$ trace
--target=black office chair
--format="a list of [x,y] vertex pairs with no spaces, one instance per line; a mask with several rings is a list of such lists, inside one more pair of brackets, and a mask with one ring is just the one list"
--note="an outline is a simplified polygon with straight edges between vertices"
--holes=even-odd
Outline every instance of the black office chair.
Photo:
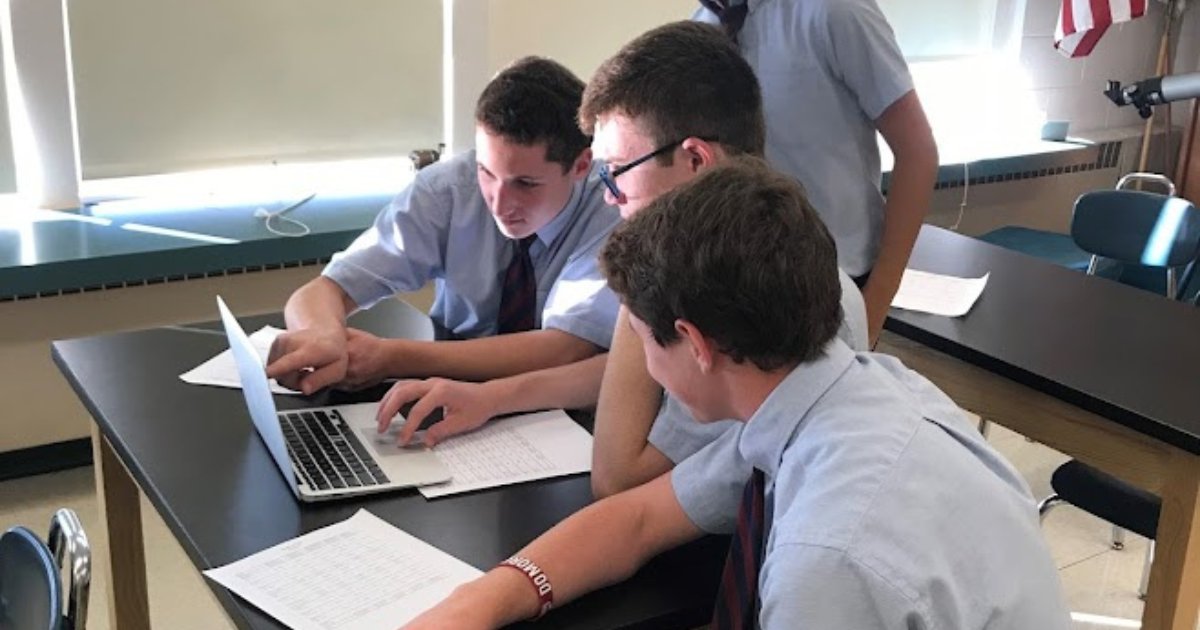
[[[87,600],[90,583],[90,549],[86,535],[76,514],[68,509],[60,509],[51,521],[48,545],[26,527],[13,527],[0,536],[0,630],[77,630],[85,627],[87,613]],[[65,596],[61,577],[64,567],[68,572],[68,585]]]
[[[1076,201],[1071,232],[1076,244],[1092,255],[1086,272],[1092,275],[1108,260],[1142,269],[1155,270],[1166,280],[1162,292],[1172,300],[1184,297],[1177,272],[1184,269],[1184,279],[1191,275],[1200,247],[1200,211],[1188,201],[1174,196],[1131,190],[1108,190],[1084,194]],[[1078,461],[1072,459],[1056,469],[1051,478],[1052,495],[1039,504],[1039,514],[1043,520],[1052,508],[1063,503],[1069,503],[1113,524],[1113,548],[1123,549],[1124,530],[1134,531],[1149,540],[1139,592],[1144,598],[1153,554],[1161,502],[1158,497]],[[1111,278],[1125,283],[1136,284],[1146,279],[1144,272],[1131,275],[1120,268]]]

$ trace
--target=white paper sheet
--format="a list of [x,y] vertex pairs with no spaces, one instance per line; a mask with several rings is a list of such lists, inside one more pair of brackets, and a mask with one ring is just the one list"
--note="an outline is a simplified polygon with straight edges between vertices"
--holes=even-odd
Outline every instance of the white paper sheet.
[[[180,379],[190,384],[219,386],[233,388],[241,388],[241,381],[231,352],[227,349],[199,366],[181,375]],[[249,336],[264,365],[274,339],[284,331],[272,326],[266,326]],[[300,392],[283,387],[272,378],[269,382],[271,392],[277,394],[300,394]]]
[[559,409],[494,420],[477,431],[448,439],[434,447],[434,451],[451,472],[452,480],[446,483],[419,487],[420,493],[427,498],[435,498],[453,494],[590,471],[591,466],[592,436]]
[[441,600],[457,586],[480,575],[480,571],[389,524],[363,509],[349,519],[281,544],[225,566],[203,572],[208,576],[294,630],[331,630],[350,627],[359,630],[395,630]]
[[891,304],[894,307],[952,317],[958,317],[967,313],[983,292],[990,274],[986,274],[979,278],[962,278],[906,269],[903,274],[899,288]]

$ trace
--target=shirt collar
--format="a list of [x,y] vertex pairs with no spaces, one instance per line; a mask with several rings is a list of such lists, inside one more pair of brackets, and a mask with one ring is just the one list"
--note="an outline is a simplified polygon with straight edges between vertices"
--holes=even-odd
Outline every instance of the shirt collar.
[[538,241],[544,246],[549,248],[571,222],[571,218],[579,209],[583,195],[583,190],[587,179],[582,179],[573,184],[571,195],[563,208],[556,217],[536,232]]
[[794,433],[816,403],[846,371],[854,360],[855,354],[841,339],[835,338],[825,347],[823,356],[814,361],[797,366],[767,397],[747,422],[739,441],[739,450],[744,458],[756,468],[762,470],[770,477],[776,475],[784,451]]

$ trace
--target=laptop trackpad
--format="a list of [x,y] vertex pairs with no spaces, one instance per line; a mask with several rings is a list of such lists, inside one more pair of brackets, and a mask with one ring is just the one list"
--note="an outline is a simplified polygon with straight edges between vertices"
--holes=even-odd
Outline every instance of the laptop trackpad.
[[424,430],[417,430],[408,446],[400,446],[397,441],[400,429],[404,426],[404,422],[393,422],[384,433],[379,433],[373,428],[361,428],[360,431],[366,442],[370,443],[376,452],[383,457],[424,450],[425,446],[423,442]]

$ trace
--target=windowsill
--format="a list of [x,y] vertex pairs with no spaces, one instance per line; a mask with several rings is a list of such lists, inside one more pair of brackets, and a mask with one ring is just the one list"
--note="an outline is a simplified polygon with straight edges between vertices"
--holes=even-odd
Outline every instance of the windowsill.
[[[141,184],[150,197],[134,197],[137,187],[92,186],[91,194],[107,200],[76,211],[11,211],[0,213],[0,302],[135,285],[321,263],[345,247],[372,222],[379,211],[411,179],[411,172],[398,175],[393,168],[348,186],[346,177],[274,178],[279,187],[219,195],[213,191],[231,188],[228,180],[215,179],[191,186],[183,177],[157,176],[124,181]],[[938,177],[939,185],[961,183],[965,161],[972,179],[998,173],[1043,169],[1068,161],[1081,161],[1081,152],[1097,152],[1095,144],[1082,140],[1075,142],[1030,142],[964,156],[948,152],[942,156]],[[316,196],[286,215],[309,226],[311,233],[301,237],[286,237],[271,233],[254,213],[259,207],[275,211],[316,191]],[[885,151],[884,190],[888,183],[891,157]],[[275,221],[273,225],[282,231],[294,227]],[[171,197],[153,192],[172,191]]]
[[[102,289],[314,264],[327,260],[369,226],[382,207],[411,180],[411,168],[398,174],[392,165],[371,175],[358,171],[355,176],[325,168],[320,176],[295,169],[288,175],[282,167],[271,171],[270,188],[252,174],[240,187],[236,179],[215,179],[210,175],[156,176],[86,184],[83,190],[102,200],[75,211],[11,210],[0,213],[0,301],[19,300]],[[255,213],[261,208],[274,212],[316,193],[313,197],[285,215],[309,227],[309,234],[291,238],[272,233]],[[274,219],[271,226],[280,231],[299,229],[297,225]]]

